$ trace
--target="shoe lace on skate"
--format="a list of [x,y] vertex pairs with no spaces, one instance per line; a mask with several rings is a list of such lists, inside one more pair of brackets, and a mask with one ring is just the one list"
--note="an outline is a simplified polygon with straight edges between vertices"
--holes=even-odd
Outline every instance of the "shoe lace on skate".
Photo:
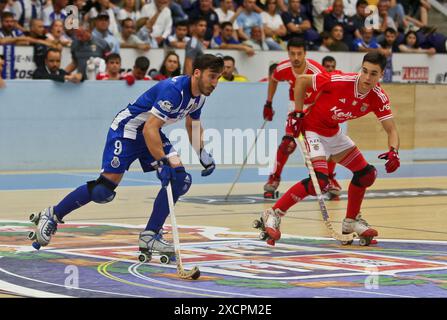
[[57,224],[51,217],[46,225],[43,231],[44,234],[49,237],[50,236],[56,233],[57,229]]
[[154,238],[157,242],[158,241],[163,244],[167,246],[170,246],[170,242],[169,244],[166,240],[164,240],[162,232],[159,233],[154,236]]

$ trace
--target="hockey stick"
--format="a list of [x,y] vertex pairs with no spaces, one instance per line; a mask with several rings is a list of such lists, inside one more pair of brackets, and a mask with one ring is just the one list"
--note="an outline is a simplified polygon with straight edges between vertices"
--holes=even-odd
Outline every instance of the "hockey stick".
[[259,136],[262,131],[266,125],[267,121],[266,119],[263,124],[257,134],[255,140],[246,156],[240,169],[236,177],[227,194],[224,200],[227,201],[235,185],[239,179],[242,171],[243,170],[252,151],[257,142]]
[[177,272],[180,278],[186,279],[190,279],[197,280],[200,276],[200,271],[196,265],[191,270],[187,271],[183,268],[180,251],[180,243],[177,225],[175,215],[174,209],[174,205],[171,182],[170,181],[166,188],[168,200],[169,209],[171,222],[171,227],[172,231],[177,268]]
[[344,242],[352,241],[356,237],[358,237],[358,234],[354,232],[349,234],[341,234],[334,230],[332,225],[329,220],[329,216],[319,184],[312,164],[310,156],[304,141],[305,137],[303,135],[299,135],[301,136],[297,139],[300,145],[300,146],[306,166],[308,167],[309,173],[314,187],[322,216],[326,227],[329,231],[332,238]]

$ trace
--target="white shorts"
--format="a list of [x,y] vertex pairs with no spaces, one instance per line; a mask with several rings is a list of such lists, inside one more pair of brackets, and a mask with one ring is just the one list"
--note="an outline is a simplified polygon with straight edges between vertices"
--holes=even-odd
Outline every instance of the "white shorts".
[[343,133],[341,129],[340,129],[337,134],[331,137],[327,137],[317,134],[316,132],[308,131],[305,132],[307,142],[309,149],[310,158],[320,157],[324,157],[328,158],[332,155],[338,154],[356,145],[348,136]]

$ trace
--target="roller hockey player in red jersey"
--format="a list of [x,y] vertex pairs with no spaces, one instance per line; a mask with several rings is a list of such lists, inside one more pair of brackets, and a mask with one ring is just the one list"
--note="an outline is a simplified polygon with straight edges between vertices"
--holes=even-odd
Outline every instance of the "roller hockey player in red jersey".
[[[361,117],[373,111],[381,123],[388,137],[388,145],[389,151],[379,155],[379,159],[386,160],[385,167],[387,173],[391,173],[398,169],[400,162],[398,154],[399,138],[391,110],[388,96],[378,83],[383,74],[386,63],[386,57],[376,52],[370,52],[364,56],[361,71],[357,74],[353,73],[333,74],[322,73],[313,75],[303,75],[298,77],[295,86],[295,110],[288,115],[287,126],[287,131],[292,133],[294,137],[298,137],[300,133],[304,133],[307,147],[321,190],[326,190],[329,186],[327,159],[331,159],[353,172],[353,176],[348,189],[348,200],[346,216],[342,224],[343,235],[356,232],[362,240],[367,239],[366,244],[377,243],[373,238],[378,236],[378,232],[369,226],[365,219],[361,217],[360,210],[366,189],[374,183],[377,173],[375,167],[367,163],[362,154],[351,139],[340,131],[339,124],[349,120]],[[260,220],[267,236],[266,241],[272,245],[281,238],[280,225],[281,218],[289,208],[309,195],[315,195],[315,189],[309,177],[295,184],[269,209],[262,213]],[[312,88],[315,95],[315,102],[309,110],[304,115],[305,89]]]
[[[317,62],[310,59],[306,59],[305,43],[301,39],[293,38],[289,40],[287,47],[289,59],[278,64],[269,81],[268,88],[268,96],[263,111],[264,120],[268,121],[272,121],[274,113],[272,106],[272,102],[279,81],[286,81],[290,84],[289,95],[290,101],[289,112],[294,111],[294,93],[296,76],[305,74],[309,75],[325,73],[325,69]],[[274,171],[269,177],[267,182],[264,186],[264,198],[276,198],[278,193],[277,189],[280,183],[282,170],[290,155],[296,150],[297,145],[290,132],[286,132],[277,151],[275,166]],[[341,190],[340,186],[335,179],[335,162],[328,162],[329,173],[328,175],[330,184],[328,190],[329,199],[337,200]],[[305,108],[312,104],[311,90],[307,90],[304,102]]]

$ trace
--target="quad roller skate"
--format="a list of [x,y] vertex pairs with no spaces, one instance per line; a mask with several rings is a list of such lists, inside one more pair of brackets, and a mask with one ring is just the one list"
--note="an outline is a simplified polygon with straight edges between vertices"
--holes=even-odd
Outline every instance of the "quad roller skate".
[[264,186],[264,198],[269,199],[275,199],[279,197],[279,192],[276,190],[279,186],[281,180],[280,176],[274,175],[276,174],[271,174],[267,182]]
[[29,240],[33,241],[32,245],[37,251],[43,246],[47,246],[50,241],[52,236],[56,233],[57,229],[57,225],[64,222],[58,219],[56,215],[54,215],[53,208],[49,207],[38,213],[32,213],[29,218],[30,221],[36,225],[36,230],[29,232],[28,237]]
[[330,201],[339,201],[340,199],[341,191],[342,189],[335,177],[336,174],[335,173],[333,174],[328,176],[329,180],[329,185],[327,193],[327,195]]
[[265,211],[261,214],[260,219],[254,220],[252,224],[253,228],[261,230],[259,235],[259,239],[263,241],[267,241],[268,244],[273,246],[277,240],[279,240],[281,236],[281,233],[279,228],[281,220],[281,216],[285,213],[278,209],[274,209],[270,208]]
[[[359,246],[368,246],[372,244],[377,244],[377,240],[373,238],[378,236],[378,231],[370,227],[366,220],[362,218],[360,214],[355,219],[344,218],[342,226],[342,233],[347,234],[355,232],[359,235]],[[342,244],[345,245],[350,245],[354,242],[352,241],[343,241]]]
[[141,263],[149,262],[152,258],[152,254],[156,253],[160,254],[160,262],[163,264],[168,264],[175,261],[175,251],[173,245],[165,241],[162,237],[163,233],[161,229],[159,233],[155,233],[154,231],[148,230],[140,233],[139,244],[139,248],[140,252],[138,258]]

